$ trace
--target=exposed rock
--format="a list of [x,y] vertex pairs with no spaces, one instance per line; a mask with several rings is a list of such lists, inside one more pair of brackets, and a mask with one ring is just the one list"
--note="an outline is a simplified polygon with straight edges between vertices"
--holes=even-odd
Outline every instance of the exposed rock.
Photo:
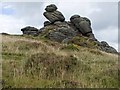
[[27,26],[27,27],[21,29],[21,30],[23,33],[23,34],[36,36],[38,35],[38,29],[34,27]]
[[58,11],[57,12],[57,8],[56,5],[53,4],[49,5],[44,9],[47,11],[42,14],[52,23],[56,22],[57,21],[61,21],[62,23],[65,19],[62,13]]
[[52,24],[48,21],[45,21],[44,23],[44,27]]
[[59,42],[61,42],[66,38],[67,38],[65,35],[59,32],[52,32],[48,34],[47,37],[52,40]]
[[64,39],[68,38],[72,37],[71,38],[77,35],[77,32],[66,23],[68,22],[62,22],[58,21],[56,22],[52,25],[44,27],[43,29],[44,29],[42,33],[41,34],[45,33],[45,35],[43,35],[51,40],[57,41],[58,42],[62,42]]
[[92,32],[91,23],[89,19],[84,17],[80,17],[79,15],[73,15],[70,19],[71,23],[80,31],[83,35],[93,39],[94,40],[96,40],[93,33]]
[[117,50],[112,47],[110,46],[109,45],[107,42],[103,41],[98,45],[100,45],[100,49],[103,51],[110,53],[119,53],[116,51]]
[[56,5],[52,4],[51,4],[47,6],[46,6],[45,10],[48,12],[52,12],[57,10],[57,9]]
[[103,41],[102,40],[100,44],[102,45],[100,46],[107,47],[109,46],[107,42]]
[[36,36],[38,35],[42,37],[48,38],[48,39],[62,43],[69,43],[76,44],[76,45],[90,48],[94,48],[99,49],[106,52],[111,53],[117,53],[117,52],[113,47],[109,46],[107,42],[104,41],[100,42],[96,39],[92,31],[91,25],[91,21],[87,18],[86,17],[82,17],[79,15],[75,15],[71,16],[70,21],[65,21],[65,19],[63,15],[60,11],[57,11],[57,6],[53,4],[46,6],[45,10],[47,10],[42,14],[50,21],[45,21],[44,23],[44,27],[42,27],[42,28],[38,30],[37,28],[31,27],[29,26],[21,29],[21,30],[23,33],[23,34]]

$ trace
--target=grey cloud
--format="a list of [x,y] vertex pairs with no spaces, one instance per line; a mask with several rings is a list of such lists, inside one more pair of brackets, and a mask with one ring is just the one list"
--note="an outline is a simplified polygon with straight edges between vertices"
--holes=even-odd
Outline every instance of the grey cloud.
[[11,3],[3,3],[6,4],[11,5],[14,10],[15,10],[15,12],[13,16],[13,17],[18,19],[22,19],[26,22],[26,26],[27,25],[39,26],[40,24],[40,27],[43,23],[45,19],[44,20],[43,13],[43,9],[44,11],[43,7],[44,3],[42,2],[13,2]]
[[93,28],[96,30],[100,30],[105,28],[109,26],[113,26],[118,27],[118,9],[117,4],[119,3],[115,2],[98,2],[100,3],[95,4],[97,3],[93,4],[92,3],[92,8],[99,8],[102,10],[99,12],[93,12],[90,16],[94,25]]

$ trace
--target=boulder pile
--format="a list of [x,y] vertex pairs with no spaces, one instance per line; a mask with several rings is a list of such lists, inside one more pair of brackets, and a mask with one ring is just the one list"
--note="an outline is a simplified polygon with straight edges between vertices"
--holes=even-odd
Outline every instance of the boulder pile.
[[[78,40],[78,41],[75,41],[76,43],[77,42],[77,45],[89,47],[87,43],[85,42],[90,42],[95,43],[94,45],[98,47],[95,47],[103,51],[110,53],[117,53],[117,52],[113,47],[109,46],[107,42],[104,41],[100,42],[96,39],[92,31],[91,25],[91,21],[87,18],[86,17],[82,17],[79,15],[74,15],[70,17],[70,21],[65,21],[65,17],[64,16],[61,12],[56,9],[58,9],[56,5],[52,4],[51,4],[47,6],[46,5],[45,12],[43,14],[48,21],[45,21],[44,23],[44,27],[40,29],[39,29],[32,27],[29,26],[21,29],[22,33],[28,35],[39,36],[47,38],[51,40],[56,41],[62,43],[67,43],[71,42],[71,40],[74,43],[73,39],[77,37],[78,38],[80,38],[75,40]],[[82,39],[83,39],[85,40],[80,40]]]

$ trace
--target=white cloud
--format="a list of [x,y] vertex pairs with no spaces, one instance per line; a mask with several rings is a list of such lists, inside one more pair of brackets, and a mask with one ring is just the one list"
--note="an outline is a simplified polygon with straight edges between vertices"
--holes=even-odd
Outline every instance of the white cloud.
[[22,32],[19,30],[25,26],[25,22],[22,20],[15,18],[11,16],[4,15],[0,15],[0,27],[1,31],[0,32],[5,32],[11,34],[19,34]]
[[12,8],[12,5],[6,5],[1,8],[3,8],[7,9]]

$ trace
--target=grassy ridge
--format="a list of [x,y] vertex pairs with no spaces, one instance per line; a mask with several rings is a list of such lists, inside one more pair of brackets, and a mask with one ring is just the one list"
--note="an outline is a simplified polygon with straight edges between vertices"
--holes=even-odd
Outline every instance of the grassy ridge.
[[44,39],[44,38],[28,36],[18,36],[6,35],[2,35],[2,54],[3,74],[3,87],[12,88],[31,88],[29,87],[36,88],[56,88],[58,87],[63,88],[67,87],[72,88],[78,88],[76,87],[85,88],[109,88],[118,87],[118,56],[113,54],[109,54],[98,50],[80,47],[80,46],[73,44],[62,44]]

